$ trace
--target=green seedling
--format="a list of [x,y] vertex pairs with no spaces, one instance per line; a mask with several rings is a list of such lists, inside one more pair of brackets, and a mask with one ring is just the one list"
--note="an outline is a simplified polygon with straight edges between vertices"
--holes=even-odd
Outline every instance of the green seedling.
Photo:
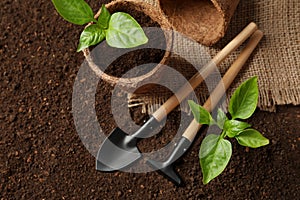
[[212,125],[217,125],[222,131],[221,135],[213,134],[207,135],[202,142],[200,149],[199,155],[203,178],[203,183],[206,184],[216,177],[221,174],[228,164],[232,154],[232,147],[230,141],[224,138],[235,138],[240,145],[252,148],[257,148],[269,144],[269,140],[256,130],[251,128],[251,125],[240,120],[248,119],[255,112],[257,105],[259,92],[258,91],[257,77],[252,77],[243,83],[236,89],[229,102],[229,113],[232,119],[229,119],[225,113],[220,109],[218,109],[217,120],[213,119],[210,113],[201,106],[192,101],[188,101],[190,106],[195,119],[195,120],[201,124]]
[[139,46],[148,42],[148,39],[143,30],[136,20],[128,14],[123,12],[118,12],[111,14],[104,5],[102,5],[100,14],[97,20],[96,18],[95,20],[93,12],[90,6],[83,0],[52,0],[53,4],[60,15],[66,20],[74,24],[81,25],[88,24],[88,25],[81,34],[77,51],[78,52],[90,46],[95,45],[101,42],[106,39],[108,45],[112,47],[121,48],[131,48]]

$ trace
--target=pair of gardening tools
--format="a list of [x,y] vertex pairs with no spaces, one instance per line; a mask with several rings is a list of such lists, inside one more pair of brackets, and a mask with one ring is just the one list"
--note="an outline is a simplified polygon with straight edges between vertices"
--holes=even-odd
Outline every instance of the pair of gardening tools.
[[[230,85],[257,45],[263,36],[263,32],[259,31],[255,23],[251,23],[229,43],[208,63],[198,72],[194,76],[160,107],[157,111],[153,113],[151,117],[138,131],[131,135],[127,134],[119,128],[114,129],[101,145],[96,158],[96,169],[100,171],[110,172],[122,169],[129,166],[143,156],[137,147],[137,143],[140,139],[150,135],[156,127],[160,125],[167,115],[175,108],[206,78],[213,72],[214,66],[218,65],[231,53],[235,50],[246,40],[250,37],[248,44],[245,47],[213,91],[203,107],[210,112],[214,109],[217,103],[224,94],[224,88],[227,89]],[[161,172],[174,183],[178,185],[182,183],[181,179],[174,170],[174,162],[180,158],[188,149],[196,136],[201,126],[199,123],[193,120],[183,134],[181,138],[166,161],[160,162],[153,160],[147,160],[147,163],[155,169]]]

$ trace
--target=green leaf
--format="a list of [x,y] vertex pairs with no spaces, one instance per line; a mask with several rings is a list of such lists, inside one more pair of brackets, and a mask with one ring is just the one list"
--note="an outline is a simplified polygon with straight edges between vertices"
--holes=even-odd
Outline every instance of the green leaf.
[[105,29],[107,29],[109,25],[109,22],[111,15],[110,13],[105,6],[106,5],[102,5],[100,14],[98,20],[97,24],[102,28]]
[[112,15],[110,20],[109,23],[109,27],[106,34],[106,38],[108,45],[118,48],[131,48],[144,44],[148,42],[148,39],[143,30],[136,20],[128,14],[126,13],[121,12],[117,12]]
[[228,164],[232,154],[232,148],[231,143],[227,140],[224,139],[219,136],[211,134],[206,137],[201,144],[199,156],[200,158],[200,163],[203,175],[203,183],[206,184],[216,177],[221,174]]
[[200,158],[203,158],[207,156],[213,149],[216,145],[219,139],[220,139],[220,135],[212,134],[210,134],[206,136],[202,142],[200,148],[200,152],[199,154]]
[[89,25],[81,34],[80,39],[77,51],[78,52],[92,45],[98,44],[99,43],[103,40],[105,39],[105,32],[102,30],[101,30],[99,26],[95,25]]
[[249,129],[245,130],[240,133],[235,137],[240,145],[249,147],[253,148],[257,148],[269,144],[269,140],[266,138],[261,134],[257,131],[253,129]]
[[78,25],[82,25],[88,23],[92,21],[96,21],[93,16],[93,12],[90,6],[83,0],[52,0],[53,3],[56,9],[61,16],[66,20],[70,22]]
[[191,109],[193,114],[196,121],[201,124],[205,124],[210,125],[215,124],[215,122],[210,113],[205,109],[201,106],[195,103],[194,101],[190,100],[189,99],[188,103]]
[[254,112],[257,106],[259,92],[258,91],[257,77],[252,77],[240,85],[236,90],[232,96],[230,100],[229,107],[229,111],[233,119],[238,119],[236,118],[242,119],[246,119],[250,117]]
[[226,122],[225,120],[224,127],[225,132],[226,130],[226,135],[231,138],[232,138],[239,134],[239,133],[247,128],[251,127],[251,125],[245,122],[243,122],[236,120],[227,120]]
[[228,121],[228,119],[225,113],[219,108],[218,111],[217,120],[217,124],[220,129],[223,129],[224,124],[227,119]]

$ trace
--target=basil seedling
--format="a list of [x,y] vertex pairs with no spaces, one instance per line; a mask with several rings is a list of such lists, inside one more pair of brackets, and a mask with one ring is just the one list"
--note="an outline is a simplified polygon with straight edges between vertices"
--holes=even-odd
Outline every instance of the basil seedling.
[[252,116],[256,109],[258,100],[258,90],[257,77],[252,77],[243,83],[236,89],[229,102],[229,111],[231,118],[230,120],[221,109],[218,110],[217,119],[213,119],[210,113],[201,106],[197,104],[193,101],[189,101],[190,107],[194,116],[195,120],[201,124],[212,125],[217,125],[222,131],[221,135],[210,134],[205,137],[200,147],[199,157],[203,176],[203,183],[206,184],[216,177],[221,174],[228,164],[232,154],[232,147],[230,141],[224,138],[235,138],[240,145],[252,148],[257,148],[269,144],[269,140],[256,130],[251,128],[251,125],[238,119],[247,119]]
[[116,12],[111,15],[107,9],[104,5],[102,5],[100,14],[97,21],[94,17],[93,11],[89,5],[83,0],[52,0],[53,4],[60,15],[66,20],[74,24],[81,25],[92,23],[88,26],[87,26],[81,34],[77,51],[78,52],[90,46],[98,44],[106,38],[107,44],[112,47],[121,48],[132,48],[147,43],[148,39],[143,30],[136,20],[128,14],[123,12]]

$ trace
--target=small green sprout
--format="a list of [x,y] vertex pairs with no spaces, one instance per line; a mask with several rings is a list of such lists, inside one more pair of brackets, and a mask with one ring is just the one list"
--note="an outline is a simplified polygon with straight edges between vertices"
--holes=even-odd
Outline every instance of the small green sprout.
[[269,144],[269,140],[256,130],[251,128],[251,125],[241,120],[250,118],[255,111],[257,106],[259,92],[258,91],[257,77],[252,77],[243,83],[236,89],[229,102],[229,111],[231,118],[230,120],[220,108],[218,111],[217,120],[213,119],[210,113],[201,106],[192,101],[188,101],[190,106],[195,119],[195,120],[201,124],[212,125],[217,125],[222,131],[221,135],[213,134],[207,135],[202,142],[199,153],[200,163],[203,175],[203,183],[206,184],[222,173],[228,164],[232,154],[232,147],[230,141],[224,138],[235,138],[240,145],[252,148],[257,148]]
[[128,14],[123,12],[118,12],[110,14],[106,7],[102,5],[100,14],[97,21],[94,17],[93,11],[90,6],[83,0],[52,0],[53,4],[60,15],[66,20],[74,24],[81,25],[91,23],[84,30],[81,34],[77,52],[81,51],[86,48],[90,46],[95,45],[101,42],[106,39],[108,45],[112,47],[121,48],[131,48],[139,46],[144,44],[148,42],[148,39],[143,30],[136,20]]

